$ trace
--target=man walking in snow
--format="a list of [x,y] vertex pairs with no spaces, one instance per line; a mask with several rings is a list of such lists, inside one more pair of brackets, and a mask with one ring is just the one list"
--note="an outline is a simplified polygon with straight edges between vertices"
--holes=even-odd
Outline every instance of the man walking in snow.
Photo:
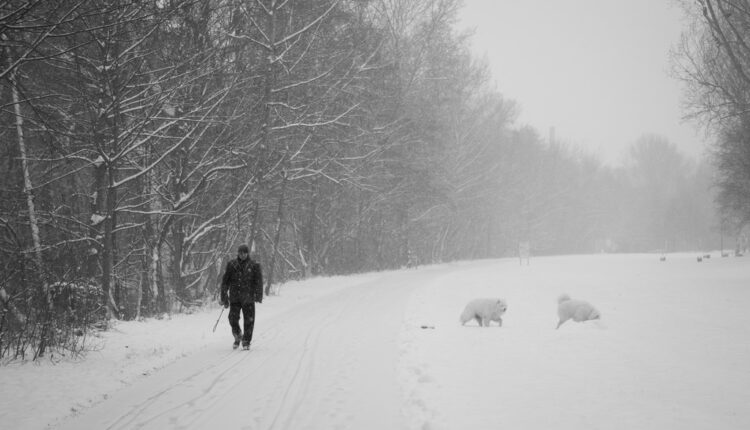
[[[221,303],[225,308],[230,307],[228,318],[234,338],[233,348],[237,348],[241,341],[244,349],[249,349],[253,334],[255,314],[255,303],[261,303],[263,298],[263,283],[261,266],[249,256],[249,248],[245,245],[238,246],[237,258],[229,261],[226,267],[221,286]],[[242,311],[244,331],[241,330],[239,325],[240,311]]]

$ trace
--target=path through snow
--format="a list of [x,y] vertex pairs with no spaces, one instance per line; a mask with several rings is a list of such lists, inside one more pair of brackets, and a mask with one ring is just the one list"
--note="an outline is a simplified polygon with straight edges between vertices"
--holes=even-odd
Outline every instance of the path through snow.
[[[518,429],[738,429],[750,427],[750,258],[712,258],[697,264],[694,254],[671,255],[662,263],[655,254],[547,257],[533,259],[530,266],[520,266],[515,259],[462,262],[407,270],[331,278],[318,278],[284,285],[281,296],[269,298],[259,308],[252,351],[231,351],[231,336],[224,316],[216,333],[210,331],[219,309],[162,320],[123,322],[101,336],[102,346],[83,361],[21,363],[0,367],[0,422],[10,428],[94,429],[387,429],[391,430]],[[509,304],[503,327],[479,328],[471,322],[462,327],[457,319],[466,301],[478,297],[501,297]],[[580,324],[569,322],[556,331],[556,299],[562,292],[592,302],[602,313],[604,319]]]
[[[149,378],[111,395],[108,399],[80,416],[65,423],[64,429],[188,429],[216,427],[230,429],[404,429],[400,387],[398,383],[399,337],[406,305],[413,290],[433,278],[452,271],[445,267],[408,272],[386,272],[363,282],[299,304],[270,318],[263,318],[263,304],[258,306],[259,317],[255,339],[250,352],[229,350],[231,341],[228,335],[205,350],[180,360]],[[228,330],[222,321],[221,330]]]

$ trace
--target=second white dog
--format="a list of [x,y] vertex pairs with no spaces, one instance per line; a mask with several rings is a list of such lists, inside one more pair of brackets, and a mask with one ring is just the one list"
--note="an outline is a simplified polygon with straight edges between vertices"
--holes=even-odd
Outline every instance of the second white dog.
[[557,327],[558,329],[565,322],[570,319],[576,322],[601,319],[601,313],[589,303],[582,300],[573,300],[567,294],[563,294],[558,299],[558,311],[559,321]]

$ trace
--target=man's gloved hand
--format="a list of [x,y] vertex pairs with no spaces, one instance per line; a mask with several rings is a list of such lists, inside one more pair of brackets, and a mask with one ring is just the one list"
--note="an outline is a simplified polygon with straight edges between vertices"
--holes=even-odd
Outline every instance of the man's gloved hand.
[[256,295],[255,298],[255,302],[258,303],[262,303],[263,297],[263,295]]
[[229,306],[228,298],[226,297],[221,297],[220,303],[224,308],[228,308]]

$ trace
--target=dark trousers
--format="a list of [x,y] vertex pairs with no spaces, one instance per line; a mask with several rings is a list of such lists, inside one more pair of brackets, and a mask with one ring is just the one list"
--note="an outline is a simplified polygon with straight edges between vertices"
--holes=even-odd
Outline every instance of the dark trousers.
[[[255,303],[251,301],[247,303],[230,303],[230,309],[228,317],[233,334],[242,334],[242,342],[248,344],[251,342],[254,328],[255,310]],[[244,330],[241,332],[239,324],[240,312],[242,310]]]

